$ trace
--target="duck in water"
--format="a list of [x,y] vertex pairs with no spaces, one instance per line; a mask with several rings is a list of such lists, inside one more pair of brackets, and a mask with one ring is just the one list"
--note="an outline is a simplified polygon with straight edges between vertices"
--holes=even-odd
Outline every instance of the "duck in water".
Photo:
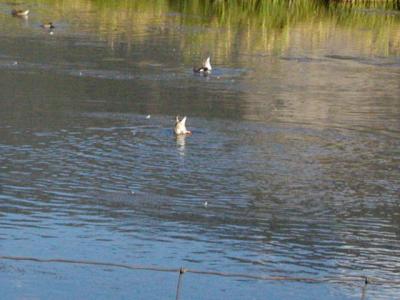
[[52,22],[46,22],[48,23],[43,23],[41,26],[42,28],[50,30],[53,30],[55,27]]
[[14,9],[11,12],[12,16],[19,17],[27,17],[29,13],[29,10],[24,10],[18,9],[20,10]]
[[212,68],[210,62],[210,57],[208,57],[203,63],[201,67],[197,68],[193,68],[193,72],[196,73],[200,73],[207,74],[211,72]]
[[179,120],[179,116],[176,116],[176,120],[174,130],[175,135],[179,136],[182,135],[190,135],[192,132],[186,129],[186,125],[185,125],[187,117],[186,116],[181,119],[183,120]]

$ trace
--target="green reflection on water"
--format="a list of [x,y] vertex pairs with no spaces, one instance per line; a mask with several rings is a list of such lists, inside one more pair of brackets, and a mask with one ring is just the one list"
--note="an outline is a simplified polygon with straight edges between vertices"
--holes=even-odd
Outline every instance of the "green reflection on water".
[[400,22],[399,1],[369,1],[349,3],[332,2],[321,0],[272,1],[250,0],[238,0],[234,1],[210,0],[175,1],[170,0],[140,1],[122,0],[118,1],[102,0],[80,0],[60,1],[39,0],[25,2],[24,6],[27,6],[43,20],[64,20],[70,24],[70,29],[83,32],[92,30],[111,45],[120,42],[130,45],[133,41],[138,42],[146,40],[150,28],[176,39],[178,27],[190,28],[193,33],[180,36],[180,47],[185,57],[196,55],[203,56],[205,52],[218,56],[225,56],[237,52],[284,54],[301,34],[302,39],[311,41],[309,47],[324,43],[334,32],[341,31],[345,32],[358,31],[355,37],[357,47],[369,55],[400,55]]

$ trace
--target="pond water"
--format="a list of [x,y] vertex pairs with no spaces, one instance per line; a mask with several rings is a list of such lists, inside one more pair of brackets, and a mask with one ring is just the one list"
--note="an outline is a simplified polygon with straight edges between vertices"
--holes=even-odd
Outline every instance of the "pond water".
[[[29,19],[15,18],[9,13],[16,4],[0,2],[0,255],[74,259],[226,272],[271,276],[327,277],[366,276],[389,280],[399,279],[400,268],[400,16],[397,10],[385,11],[379,8],[303,7],[291,8],[267,7],[264,15],[252,16],[205,6],[199,0],[189,7],[165,1],[114,1],[27,1],[19,5],[30,9]],[[4,299],[175,299],[177,274],[127,270],[107,267],[0,260],[0,288]],[[275,282],[186,274],[182,286],[182,299],[322,299],[360,299],[362,282],[312,284],[291,282]],[[400,293],[399,287],[391,284],[371,284],[363,299],[395,299]],[[176,115],[188,116],[187,125],[194,135],[175,139],[172,129]],[[209,55],[214,69],[210,76],[195,76],[191,68]],[[52,34],[39,26],[43,21],[53,21],[56,27]]]

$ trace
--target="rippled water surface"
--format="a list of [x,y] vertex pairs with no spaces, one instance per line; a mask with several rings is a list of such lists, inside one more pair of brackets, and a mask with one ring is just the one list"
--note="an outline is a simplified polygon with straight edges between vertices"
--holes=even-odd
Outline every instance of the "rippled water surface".
[[[400,21],[398,12],[383,14],[381,10],[361,10],[357,13],[368,19],[349,24],[337,22],[333,12],[288,23],[285,27],[217,21],[213,15],[186,11],[178,6],[139,4],[122,1],[122,6],[79,0],[68,2],[27,1],[31,11],[29,19],[11,18],[12,3],[0,2],[0,255],[74,259],[240,273],[270,276],[294,276],[316,278],[351,276],[364,276],[397,281],[400,271]],[[0,288],[5,299],[175,299],[177,274],[91,266],[0,260]],[[312,284],[291,282],[272,282],[187,274],[184,278],[181,297],[188,299],[323,299],[360,299],[362,282]],[[370,285],[363,299],[397,299],[400,294],[398,286],[391,284]],[[194,135],[175,139],[172,128],[176,114],[188,116],[187,125]],[[215,70],[207,77],[193,75],[192,67],[209,54]],[[41,22],[51,20],[57,25],[53,35],[39,27]]]

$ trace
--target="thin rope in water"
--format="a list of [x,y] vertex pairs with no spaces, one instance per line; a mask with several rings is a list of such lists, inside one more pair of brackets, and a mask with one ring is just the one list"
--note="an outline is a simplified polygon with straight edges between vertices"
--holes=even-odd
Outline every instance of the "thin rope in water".
[[269,281],[286,281],[312,283],[352,283],[360,281],[365,284],[381,284],[400,285],[400,280],[388,280],[374,277],[358,276],[342,276],[340,277],[328,276],[320,278],[302,277],[288,276],[269,276],[250,274],[225,272],[213,271],[206,271],[182,268],[171,268],[156,266],[133,265],[118,263],[93,261],[89,260],[80,260],[57,258],[52,258],[46,259],[42,258],[19,256],[0,256],[0,259],[6,260],[23,261],[31,261],[41,263],[61,263],[72,264],[91,265],[109,267],[121,268],[133,270],[140,270],[164,272],[178,273],[182,274],[185,273],[189,273],[201,275],[210,275],[226,277],[231,277]]

